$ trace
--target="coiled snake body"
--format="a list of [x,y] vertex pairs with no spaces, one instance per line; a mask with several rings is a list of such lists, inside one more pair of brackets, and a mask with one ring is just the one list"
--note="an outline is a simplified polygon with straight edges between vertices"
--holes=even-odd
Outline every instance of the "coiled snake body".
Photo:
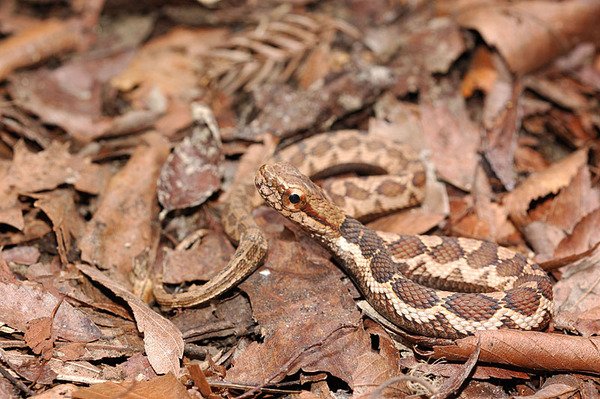
[[551,316],[552,300],[552,285],[545,272],[536,265],[529,262],[521,255],[491,243],[470,239],[448,237],[399,235],[379,233],[367,228],[355,219],[345,215],[343,211],[329,200],[321,189],[291,165],[283,163],[262,166],[257,173],[255,183],[260,194],[270,206],[302,227],[338,258],[345,271],[350,275],[373,308],[402,329],[423,335],[445,338],[457,338],[482,330],[509,328],[531,330],[545,328]]
[[[449,237],[397,235],[370,230],[346,213],[357,215],[385,212],[391,208],[415,205],[423,196],[424,171],[416,156],[405,148],[387,144],[354,131],[342,131],[323,137],[314,137],[281,152],[273,163],[261,166],[255,177],[256,188],[267,204],[302,227],[333,253],[375,310],[402,329],[422,335],[444,338],[457,338],[485,329],[513,328],[527,330],[543,329],[549,322],[552,312],[552,288],[550,280],[544,271],[521,255],[492,243],[470,239]],[[189,306],[206,301],[238,283],[257,267],[266,250],[266,241],[251,215],[254,191],[247,185],[242,185],[233,193],[224,213],[224,226],[239,243],[236,254],[222,273],[208,283],[208,290],[173,295],[158,291],[157,299],[162,305]],[[371,171],[392,173],[385,176],[370,176],[368,180],[349,178],[337,183],[325,183],[331,191],[345,190],[345,194],[327,194],[302,173],[318,177],[321,173],[368,165]],[[282,159],[302,168],[302,172],[291,164],[274,162]],[[401,202],[393,204],[392,197]],[[350,199],[362,200],[359,204]]]

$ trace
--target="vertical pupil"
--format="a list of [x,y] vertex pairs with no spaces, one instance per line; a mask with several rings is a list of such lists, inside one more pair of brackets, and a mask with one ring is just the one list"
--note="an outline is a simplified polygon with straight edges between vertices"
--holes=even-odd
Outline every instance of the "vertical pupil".
[[291,194],[290,193],[289,198],[290,203],[295,204],[299,203],[300,201],[300,196],[297,194]]

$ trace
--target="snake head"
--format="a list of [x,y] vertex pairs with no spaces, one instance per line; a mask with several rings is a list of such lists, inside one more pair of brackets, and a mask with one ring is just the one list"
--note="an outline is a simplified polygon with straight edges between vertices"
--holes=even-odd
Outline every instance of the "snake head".
[[266,203],[287,218],[297,223],[314,236],[322,238],[331,238],[339,236],[339,228],[345,218],[344,213],[334,204],[329,200],[324,191],[296,168],[288,163],[263,164],[257,172],[255,178],[255,184],[259,193]]

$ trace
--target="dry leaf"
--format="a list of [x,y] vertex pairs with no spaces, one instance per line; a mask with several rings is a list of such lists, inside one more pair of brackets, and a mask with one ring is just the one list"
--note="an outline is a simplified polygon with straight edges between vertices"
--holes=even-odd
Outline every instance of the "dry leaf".
[[78,264],[77,267],[85,274],[95,281],[101,284],[126,301],[132,310],[137,324],[138,330],[144,334],[144,341],[146,353],[151,365],[158,374],[164,374],[169,372],[179,375],[179,360],[183,355],[184,344],[181,333],[174,324],[151,309],[147,305],[121,285],[112,280],[96,269],[87,265],[82,264]]
[[191,398],[183,384],[177,380],[173,374],[170,373],[164,376],[157,377],[149,381],[130,381],[117,383],[110,381],[99,384],[86,388],[80,388],[72,393],[72,398],[83,399],[105,399],[109,398],[130,399],[182,399]]
[[[28,322],[46,317],[53,312],[54,308],[61,300],[41,288],[36,284],[26,282],[20,283],[10,283],[0,282],[0,297],[12,299],[0,301],[0,321],[22,332],[26,331]],[[84,314],[63,300],[54,318],[53,334],[68,341],[81,342],[90,342],[98,339],[103,336],[98,327]]]
[[563,269],[562,279],[557,282],[554,287],[555,314],[554,323],[557,328],[573,331],[586,336],[596,335],[600,333],[600,270],[598,266],[600,259],[600,251],[597,246],[591,253]]
[[476,348],[478,341],[481,345],[480,361],[485,362],[504,364],[535,370],[549,370],[553,371],[562,370],[594,373],[598,371],[598,362],[600,338],[596,337],[587,338],[538,332],[511,330],[499,330],[495,331],[482,331],[473,336],[457,340],[454,344],[446,346],[434,346],[432,355],[437,358],[445,358],[449,360],[466,360]]
[[158,185],[158,198],[162,206],[167,210],[180,209],[200,205],[214,193],[220,187],[221,173],[221,163],[223,159],[220,134],[212,113],[208,108],[194,102],[191,107],[194,121],[194,125],[191,136],[184,138],[174,149],[161,169]]
[[59,255],[62,263],[66,265],[68,262],[68,253],[72,248],[72,239],[79,240],[85,228],[83,220],[77,210],[74,199],[74,193],[69,190],[53,190],[55,191],[30,195],[38,200],[33,205],[42,210],[48,217],[51,221],[56,238]]
[[116,275],[126,282],[132,269],[134,259],[146,251],[154,249],[158,238],[155,224],[158,214],[158,208],[155,200],[157,180],[160,168],[168,154],[169,147],[165,139],[155,134],[146,136],[147,144],[136,149],[131,158],[123,168],[112,177],[100,200],[98,208],[92,219],[87,225],[86,231],[79,244],[82,260],[99,265],[106,269],[116,269]]
[[572,48],[577,44],[584,41],[597,42],[600,38],[600,28],[596,22],[600,19],[600,4],[594,1],[584,0],[573,0],[559,2],[539,0],[535,1],[499,3],[492,2],[475,7],[465,7],[456,17],[459,24],[464,27],[477,30],[489,44],[496,46],[514,72],[521,75],[531,71],[547,63],[556,57]]
[[535,200],[550,194],[555,194],[561,189],[567,186],[575,176],[580,168],[587,163],[587,150],[579,150],[540,172],[532,174],[513,191],[506,196],[503,202],[512,217],[522,224],[526,224],[525,220],[530,203]]
[[[365,393],[397,373],[396,364],[398,355],[387,335],[379,330],[381,348],[379,352],[372,351],[368,332],[357,326],[360,316],[351,297],[340,279],[340,272],[318,254],[324,252],[314,243],[306,241],[307,249],[302,249],[287,231],[274,235],[279,238],[271,241],[268,256],[262,269],[248,278],[241,286],[251,299],[254,316],[260,324],[265,335],[263,343],[252,342],[237,358],[235,364],[227,373],[227,380],[232,382],[259,385],[277,382],[301,369],[313,372],[326,371],[345,381],[357,392]],[[270,219],[283,220],[276,214],[269,210],[263,214]]]
[[109,53],[103,58],[92,57],[75,58],[61,66],[53,69],[42,68],[32,71],[22,72],[11,77],[8,89],[13,98],[18,102],[21,107],[38,116],[43,122],[60,126],[74,139],[82,143],[86,143],[107,134],[115,133],[111,122],[113,118],[103,114],[102,110],[104,93],[102,87],[111,77],[122,70],[132,58],[132,52]]
[[[172,250],[168,248],[164,248],[163,282],[170,284],[178,284],[198,280],[208,280],[217,274],[228,262],[234,252],[234,248],[225,235],[210,232],[189,249],[181,250]],[[194,264],[194,268],[189,266]]]
[[[436,168],[436,172],[440,178],[466,191],[470,190],[477,165],[479,161],[478,151],[480,139],[479,129],[470,120],[461,100],[452,99],[446,104],[420,104],[422,131],[426,138],[428,147],[431,152],[431,159]],[[461,111],[451,110],[451,106]]]
[[36,63],[51,56],[55,56],[71,50],[72,50],[83,43],[81,29],[75,21],[62,21],[54,19],[46,19],[48,20],[39,21],[30,27],[11,37],[0,42],[0,80],[4,80],[13,70]]

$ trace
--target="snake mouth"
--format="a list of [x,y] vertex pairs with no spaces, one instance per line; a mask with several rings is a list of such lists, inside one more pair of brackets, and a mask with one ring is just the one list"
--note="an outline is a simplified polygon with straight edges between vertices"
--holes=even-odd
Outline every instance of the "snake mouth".
[[279,187],[281,186],[278,181],[277,174],[270,165],[264,164],[257,170],[255,177],[255,186],[258,192],[268,205],[278,210],[281,210]]

